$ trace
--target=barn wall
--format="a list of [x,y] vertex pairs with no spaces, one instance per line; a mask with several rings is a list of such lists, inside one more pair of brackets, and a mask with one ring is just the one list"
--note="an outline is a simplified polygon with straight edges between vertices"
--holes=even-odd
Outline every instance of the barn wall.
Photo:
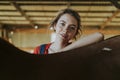
[[[47,29],[43,29],[35,30],[33,29],[31,30],[17,31],[12,34],[9,34],[9,37],[12,43],[13,44],[23,50],[28,51],[32,50],[37,46],[41,44],[47,43],[52,41],[51,40],[53,41],[52,37],[53,38],[52,36],[51,36],[53,32],[48,32],[48,30]],[[97,32],[101,32],[105,35],[105,39],[113,36],[118,35],[120,34],[120,31],[118,30],[104,30],[92,29],[86,30],[88,29],[83,29],[83,32],[81,38],[93,33]]]
[[20,33],[16,33],[12,36],[12,40],[13,44],[19,47],[34,47],[40,45],[38,44],[46,43],[50,41],[50,36],[48,34],[38,33],[22,33],[18,32]]
[[14,34],[9,34],[10,40],[10,42],[16,46],[17,47],[26,51],[31,50],[37,46],[40,46],[38,45],[46,43],[50,42],[51,38],[51,33],[46,33],[48,32],[45,33],[41,32],[37,32],[23,31],[19,31],[17,32],[12,33]]

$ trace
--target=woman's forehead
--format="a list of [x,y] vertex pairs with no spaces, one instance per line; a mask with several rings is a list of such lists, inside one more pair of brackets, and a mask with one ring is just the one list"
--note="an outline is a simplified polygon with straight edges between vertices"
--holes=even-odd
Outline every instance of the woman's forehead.
[[76,24],[77,26],[77,21],[74,17],[74,16],[69,15],[71,14],[63,14],[59,19],[58,21],[69,22],[73,24]]

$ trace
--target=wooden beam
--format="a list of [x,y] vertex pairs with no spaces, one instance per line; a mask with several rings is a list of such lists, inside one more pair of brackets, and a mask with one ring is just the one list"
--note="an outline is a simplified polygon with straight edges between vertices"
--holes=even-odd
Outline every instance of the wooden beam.
[[118,0],[110,0],[113,5],[117,8],[120,9],[120,2],[119,4]]
[[1,31],[1,37],[6,40],[8,40],[8,29],[6,27],[2,26]]
[[0,27],[1,29],[3,25],[0,20]]
[[53,32],[55,31],[51,30],[47,27],[46,28],[34,29],[16,29],[15,32],[30,33],[43,33],[44,34]]
[[67,8],[70,8],[71,6],[71,2],[68,1],[66,5],[67,5]]
[[119,35],[120,33],[120,31],[118,30],[113,30],[115,29],[111,30],[103,30],[91,29],[84,29],[83,31],[83,35],[87,35],[92,33],[99,32],[103,33],[105,35]]
[[22,16],[24,16],[26,19],[27,20],[29,21],[31,26],[34,27],[34,25],[33,20],[32,22],[29,18],[19,6],[19,5],[14,2],[11,2],[11,3],[16,9],[16,10],[20,12]]
[[101,27],[99,28],[104,29],[107,24],[112,21],[112,19],[116,17],[120,12],[120,9],[119,9],[114,13],[113,14],[113,15],[106,20],[101,26]]
[[[83,29],[82,31],[82,35],[86,35],[91,34],[96,32],[100,32],[106,35],[119,35],[120,33],[120,29],[110,29],[106,30],[92,29]],[[55,31],[49,29],[47,26],[46,28],[32,29],[15,29],[15,32],[26,33],[50,33]]]

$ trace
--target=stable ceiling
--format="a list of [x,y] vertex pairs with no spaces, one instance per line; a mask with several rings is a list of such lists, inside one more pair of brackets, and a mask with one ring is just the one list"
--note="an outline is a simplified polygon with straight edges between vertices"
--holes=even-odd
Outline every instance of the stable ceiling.
[[67,1],[64,0],[60,1],[0,1],[0,22],[1,26],[7,26],[10,28],[16,27],[19,28],[23,28],[27,27],[28,28],[32,28],[36,25],[38,25],[40,29],[42,26],[42,28],[47,27],[50,22],[55,16],[58,11],[58,10],[66,8],[69,8],[67,7],[74,9],[79,12],[79,13],[81,17],[81,22],[83,27],[87,28],[108,29],[120,29],[120,11],[119,7],[120,1],[116,0],[111,1],[107,0],[98,0],[92,1],[94,0],[89,0],[83,1],[85,0],[77,1],[73,1],[75,0]]

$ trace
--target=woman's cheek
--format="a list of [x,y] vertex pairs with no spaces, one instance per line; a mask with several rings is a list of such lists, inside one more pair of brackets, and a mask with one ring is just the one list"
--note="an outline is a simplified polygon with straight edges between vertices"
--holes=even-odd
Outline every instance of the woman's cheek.
[[71,35],[71,39],[74,38],[75,34],[76,33],[72,33]]

